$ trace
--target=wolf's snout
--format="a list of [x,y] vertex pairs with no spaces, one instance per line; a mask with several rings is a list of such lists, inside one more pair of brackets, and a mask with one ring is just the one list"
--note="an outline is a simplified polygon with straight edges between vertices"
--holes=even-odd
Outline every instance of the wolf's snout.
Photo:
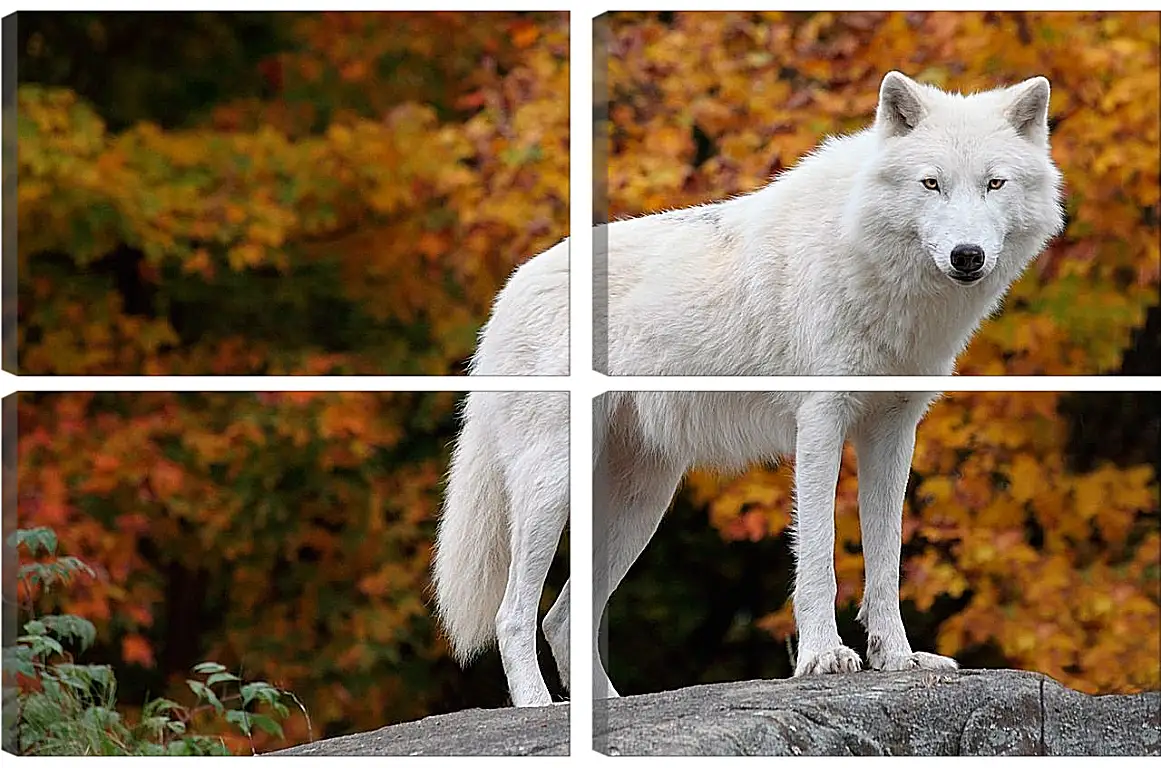
[[950,262],[955,274],[953,276],[957,279],[969,282],[979,278],[985,262],[985,253],[978,245],[970,244],[959,244],[954,247],[950,255]]

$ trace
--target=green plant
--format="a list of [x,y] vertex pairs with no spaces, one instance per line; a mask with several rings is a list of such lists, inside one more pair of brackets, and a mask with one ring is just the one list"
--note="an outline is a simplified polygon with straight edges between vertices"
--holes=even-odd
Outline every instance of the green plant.
[[[51,528],[17,530],[8,540],[9,545],[37,560],[20,564],[18,574],[23,608],[29,617],[14,646],[4,649],[4,749],[18,754],[53,755],[227,755],[232,754],[222,736],[194,733],[190,726],[217,717],[249,738],[255,727],[282,738],[281,722],[291,714],[283,699],[292,699],[310,720],[302,703],[292,694],[263,681],[245,682],[215,662],[202,662],[192,669],[199,678],[186,681],[197,702],[189,707],[167,698],[156,698],[144,703],[139,721],[129,723],[117,709],[115,673],[110,665],[78,665],[64,644],[74,645],[79,653],[89,648],[97,637],[93,623],[69,614],[34,616],[35,595],[81,574],[96,579],[96,572],[79,558],[57,555],[57,537]],[[252,710],[262,705],[274,715]],[[235,693],[225,694],[229,685],[238,688]]]

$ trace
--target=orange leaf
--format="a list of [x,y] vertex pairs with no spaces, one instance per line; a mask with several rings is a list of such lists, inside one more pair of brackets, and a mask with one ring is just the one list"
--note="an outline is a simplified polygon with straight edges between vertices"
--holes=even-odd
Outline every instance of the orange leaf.
[[155,666],[154,656],[152,647],[146,638],[138,634],[129,634],[122,639],[122,658],[128,663],[132,663],[147,667]]

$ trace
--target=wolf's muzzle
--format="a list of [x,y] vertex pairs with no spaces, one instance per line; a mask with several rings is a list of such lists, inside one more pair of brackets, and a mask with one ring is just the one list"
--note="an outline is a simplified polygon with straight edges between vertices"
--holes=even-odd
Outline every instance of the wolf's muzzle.
[[978,245],[970,244],[958,244],[951,250],[950,261],[952,269],[951,277],[961,283],[972,283],[984,276],[982,272],[985,262],[985,253]]

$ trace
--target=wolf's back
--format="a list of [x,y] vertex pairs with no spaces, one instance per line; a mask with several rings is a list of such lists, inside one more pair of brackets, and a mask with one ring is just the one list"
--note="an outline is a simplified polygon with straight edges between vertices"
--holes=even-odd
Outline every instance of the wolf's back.
[[480,333],[479,345],[472,362],[471,372],[476,375],[567,375],[569,355],[569,239],[566,239],[517,268],[496,298],[489,320]]

